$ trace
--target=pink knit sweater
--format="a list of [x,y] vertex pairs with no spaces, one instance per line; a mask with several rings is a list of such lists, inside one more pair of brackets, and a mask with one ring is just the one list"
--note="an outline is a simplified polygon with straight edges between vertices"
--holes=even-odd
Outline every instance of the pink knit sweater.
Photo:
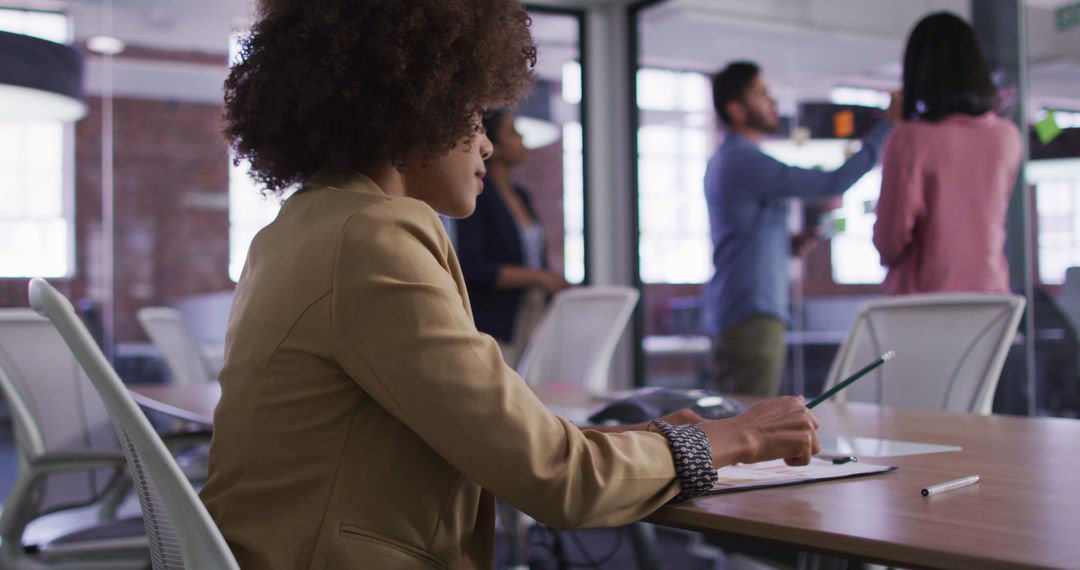
[[937,122],[905,122],[896,127],[885,147],[883,162],[883,179],[873,240],[888,271],[883,287],[890,294],[956,291],[985,292],[1007,292],[1009,284],[1007,262],[1004,254],[1005,230],[1004,226],[1009,199],[1018,171],[1022,149],[1019,129],[1011,122],[990,113],[979,117],[957,114]]

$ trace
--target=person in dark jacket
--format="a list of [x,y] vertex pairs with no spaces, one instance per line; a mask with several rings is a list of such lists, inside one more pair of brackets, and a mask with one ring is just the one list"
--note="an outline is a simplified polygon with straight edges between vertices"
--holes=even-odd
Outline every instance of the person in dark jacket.
[[513,170],[528,158],[521,134],[514,127],[514,115],[505,109],[487,113],[482,122],[495,150],[486,162],[487,172],[484,182],[484,191],[478,196],[476,210],[472,216],[458,221],[457,230],[460,262],[467,286],[477,329],[498,339],[508,363],[515,365],[542,310],[546,297],[569,286],[562,275],[549,269],[546,258],[545,235],[526,191],[512,180]]

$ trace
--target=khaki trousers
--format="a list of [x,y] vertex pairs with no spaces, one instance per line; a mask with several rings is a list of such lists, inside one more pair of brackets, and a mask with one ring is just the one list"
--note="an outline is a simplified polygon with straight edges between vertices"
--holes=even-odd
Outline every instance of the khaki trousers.
[[786,358],[785,332],[786,328],[784,322],[774,317],[758,316],[744,320],[722,331],[713,339],[712,360],[714,387],[723,392],[768,397],[777,396]]

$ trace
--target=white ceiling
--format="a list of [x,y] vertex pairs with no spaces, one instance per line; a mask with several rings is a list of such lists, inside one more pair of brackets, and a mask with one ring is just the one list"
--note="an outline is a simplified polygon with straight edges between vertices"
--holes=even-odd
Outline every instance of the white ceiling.
[[[840,84],[885,89],[898,89],[903,46],[910,29],[924,14],[945,9],[966,17],[970,11],[969,0],[727,0],[673,0],[646,11],[642,23],[642,52],[645,65],[714,72],[732,60],[747,59],[759,62],[784,111],[790,112],[799,100],[826,99],[831,88]],[[1080,109],[1080,27],[1064,31],[1057,30],[1051,5],[1062,3],[1041,0],[1027,9],[1031,103],[1035,107],[1051,104]]]
[[[945,9],[967,15],[971,0],[671,0],[644,11],[641,29],[644,64],[712,72],[730,60],[745,58],[760,62],[783,104],[789,105],[797,98],[822,97],[837,84],[890,88],[898,85],[900,55],[907,32],[918,18],[931,11]],[[77,40],[109,31],[131,45],[186,51],[227,53],[229,33],[251,22],[255,0],[179,0],[171,2],[148,0],[0,0],[0,4],[46,8],[66,7],[73,15]],[[1053,9],[1072,0],[1027,0],[1028,37],[1031,92],[1037,103],[1045,100],[1080,108],[1080,26],[1063,32],[1056,29]],[[577,56],[577,28],[571,18],[537,15],[533,29],[541,49],[538,67],[542,77],[557,78],[562,62]],[[556,6],[595,6],[607,4],[627,4],[632,0],[539,0],[541,4]]]

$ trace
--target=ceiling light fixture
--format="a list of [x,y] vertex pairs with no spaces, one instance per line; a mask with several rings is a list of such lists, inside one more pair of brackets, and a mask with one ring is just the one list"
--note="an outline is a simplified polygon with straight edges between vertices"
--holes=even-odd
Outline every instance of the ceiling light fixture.
[[103,55],[116,55],[122,52],[126,46],[125,42],[115,37],[100,35],[88,38],[86,42],[87,49],[93,52]]
[[73,121],[83,117],[87,110],[83,98],[83,63],[81,54],[72,47],[35,37],[0,31],[0,120],[52,120]]

